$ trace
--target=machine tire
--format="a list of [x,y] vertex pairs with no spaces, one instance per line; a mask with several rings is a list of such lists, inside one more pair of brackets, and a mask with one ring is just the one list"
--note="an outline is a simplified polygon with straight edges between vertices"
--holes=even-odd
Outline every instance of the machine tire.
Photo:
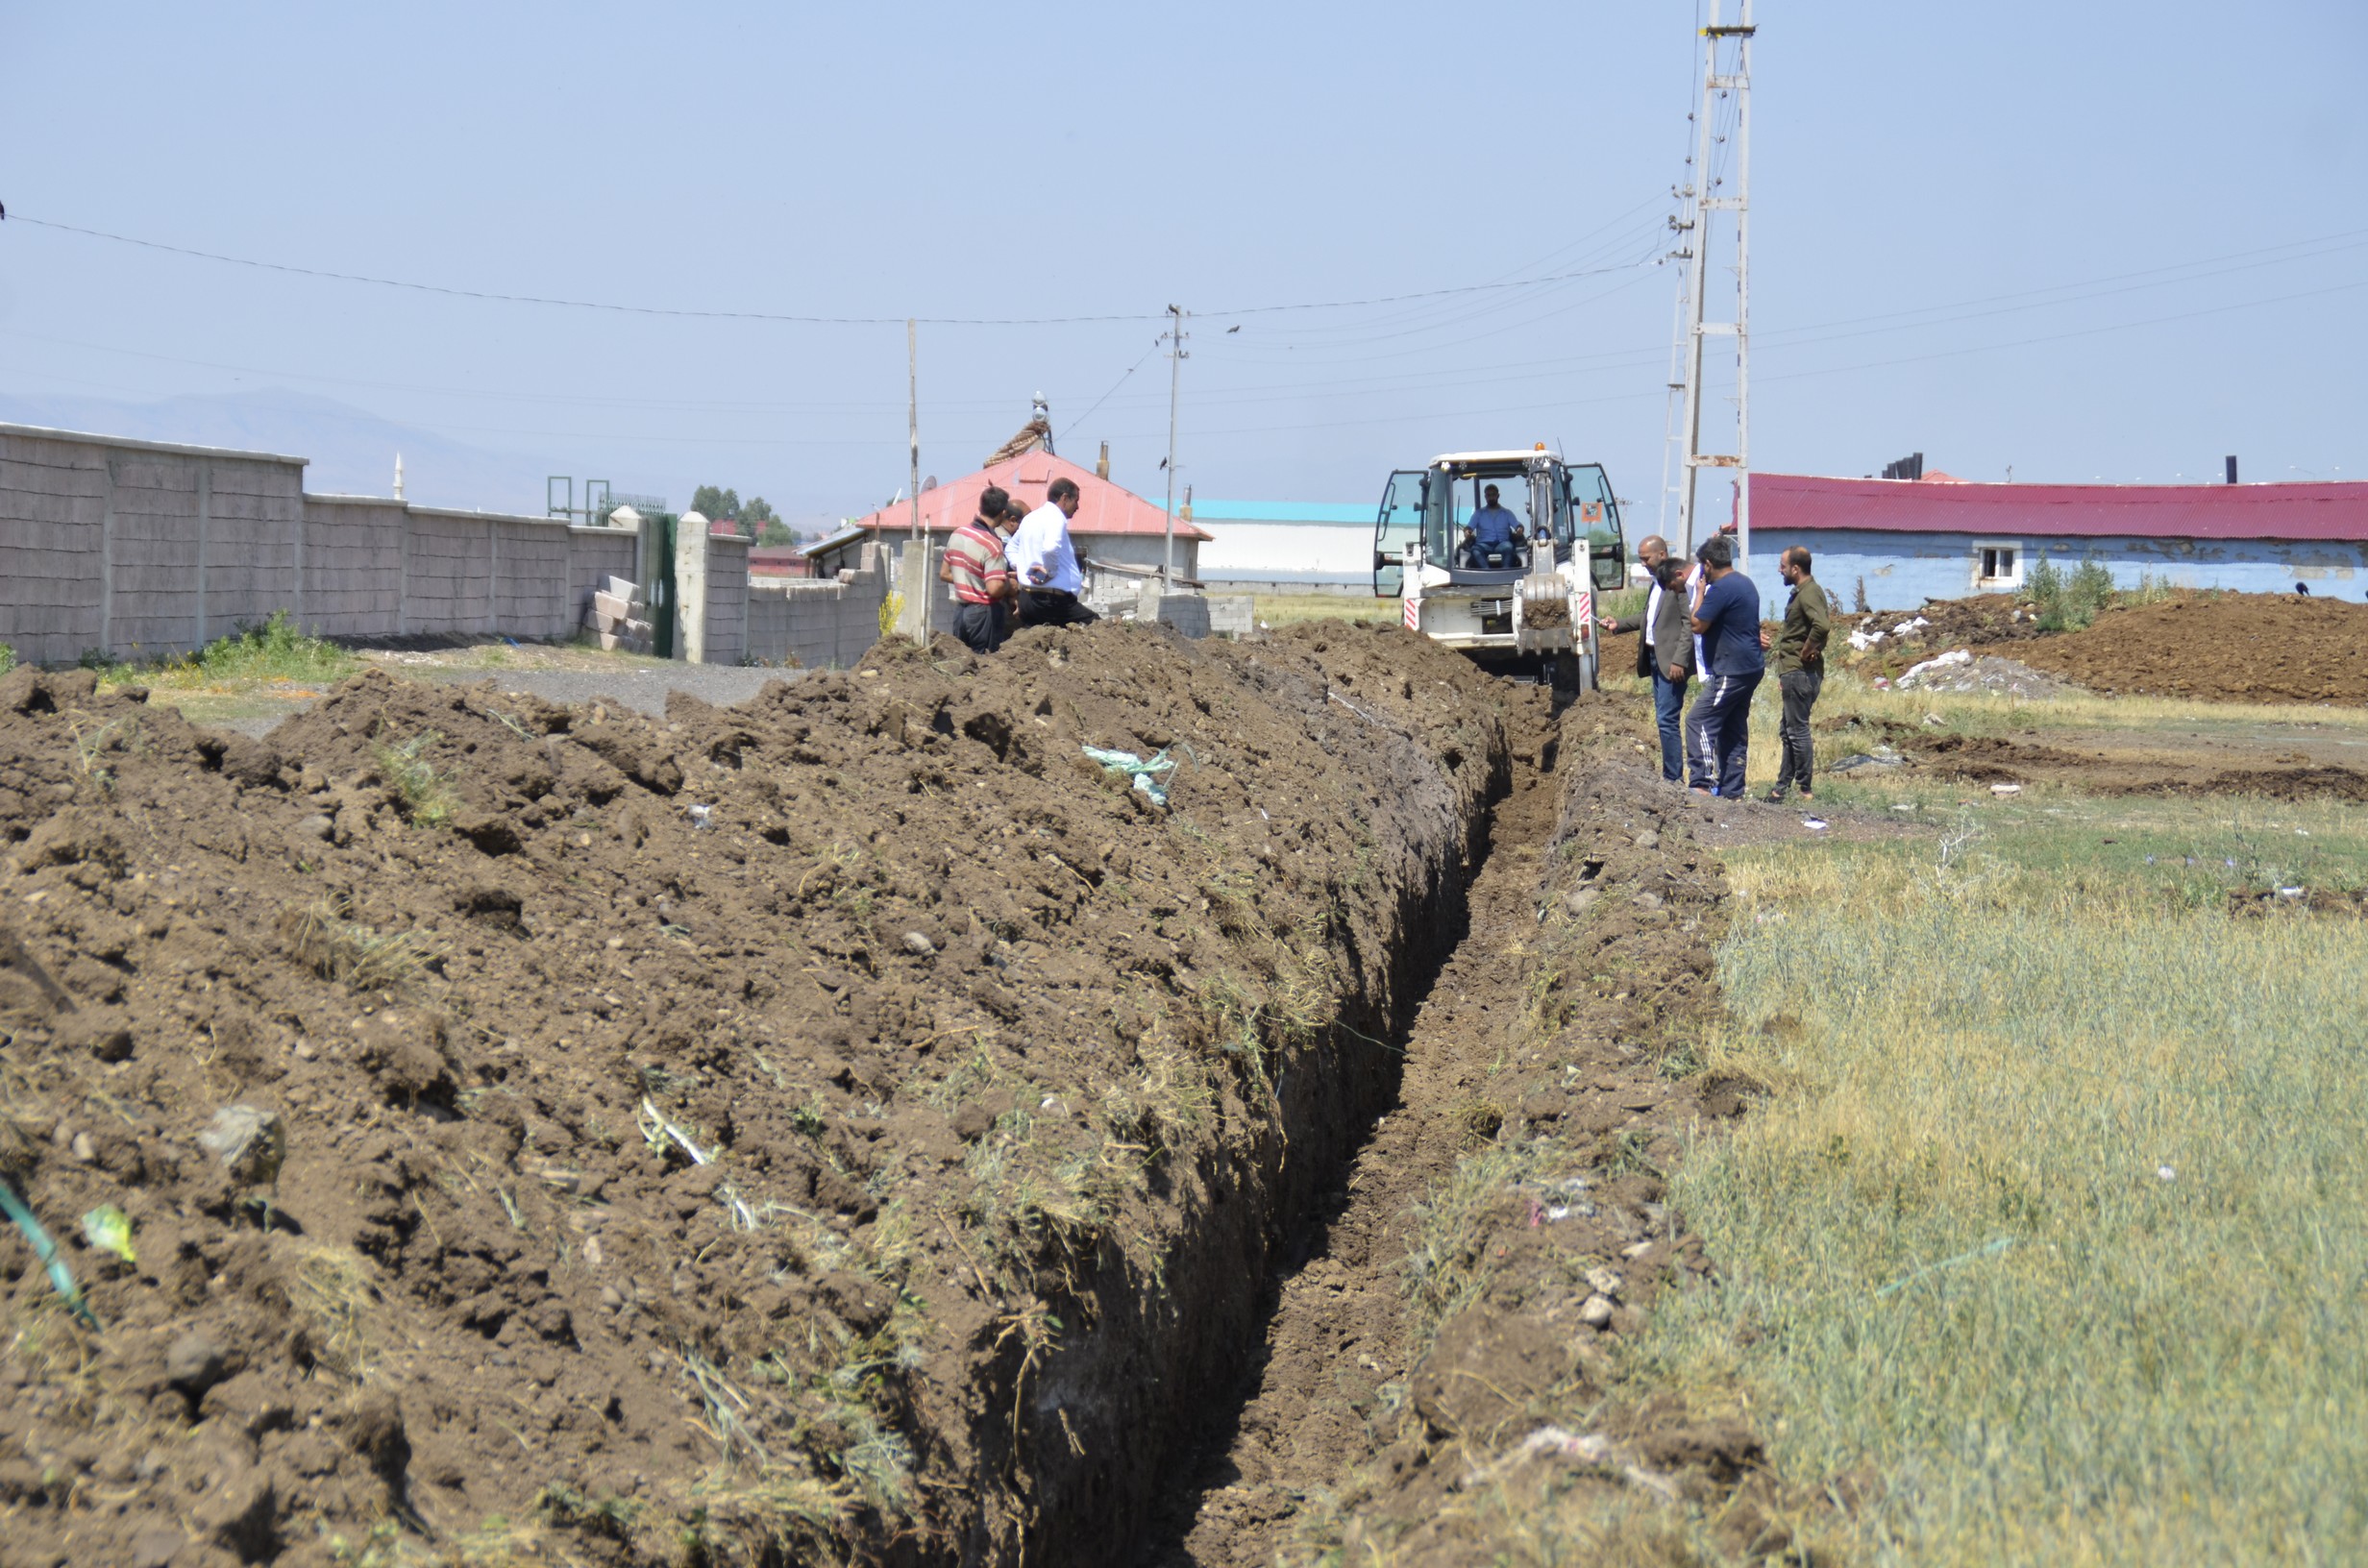
[[1581,659],[1575,650],[1546,654],[1547,682],[1555,695],[1567,698],[1579,696],[1584,686],[1584,672]]

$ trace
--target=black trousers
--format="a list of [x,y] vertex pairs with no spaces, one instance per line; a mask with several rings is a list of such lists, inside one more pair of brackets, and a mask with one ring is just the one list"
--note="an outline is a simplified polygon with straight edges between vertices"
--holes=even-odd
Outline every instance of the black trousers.
[[1822,669],[1788,672],[1779,676],[1782,702],[1780,772],[1775,787],[1779,793],[1795,787],[1805,794],[1813,791],[1813,746],[1810,723],[1812,710],[1821,692]]
[[977,653],[991,653],[997,650],[1009,634],[1009,612],[1005,602],[999,600],[990,604],[963,603],[956,612],[952,629],[957,638]]
[[1054,589],[1029,588],[1023,590],[1017,622],[1023,625],[1087,625],[1098,621],[1099,616],[1089,608],[1073,594]]

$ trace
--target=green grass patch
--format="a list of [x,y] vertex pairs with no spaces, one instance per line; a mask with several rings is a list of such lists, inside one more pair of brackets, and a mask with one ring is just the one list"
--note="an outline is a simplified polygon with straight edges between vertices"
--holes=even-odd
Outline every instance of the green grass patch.
[[1262,626],[1276,627],[1306,621],[1369,621],[1396,624],[1403,616],[1402,604],[1398,599],[1378,599],[1368,595],[1310,594],[1253,595],[1254,620]]
[[397,790],[410,821],[423,826],[438,826],[449,821],[456,804],[444,779],[425,758],[426,749],[442,740],[441,732],[428,729],[400,744],[380,743],[374,747],[377,761],[387,781]]
[[259,625],[246,624],[193,653],[146,659],[135,649],[128,658],[101,649],[86,651],[81,663],[97,671],[102,686],[140,685],[148,688],[156,703],[176,708],[193,723],[208,723],[287,712],[291,703],[318,697],[329,687],[359,671],[362,662],[346,649],[302,632],[288,611],[281,610]]
[[[1639,1372],[1738,1406],[1761,1424],[1783,1480],[1811,1490],[1871,1466],[1863,1504],[1825,1524],[1845,1559],[1946,1563],[2343,1561],[2368,1544],[2368,1058],[2356,997],[2368,952],[2368,921],[2308,917],[2232,919],[2220,885],[2256,872],[2345,882],[2368,860],[2356,810],[2163,802],[2125,828],[2124,802],[2064,800],[1934,841],[1754,848],[1729,858],[1739,909],[1719,970],[1737,1026],[1710,1045],[1714,1066],[1742,1066],[1777,1088],[1731,1139],[1696,1147],[1677,1171],[1672,1196],[1726,1271],[1720,1287],[1668,1301],[1636,1351]],[[1781,1014],[1801,1027],[1755,1028]]]
[[244,625],[191,654],[152,661],[123,660],[94,652],[86,659],[101,668],[105,682],[191,686],[270,681],[333,682],[357,672],[360,662],[347,649],[302,632],[288,611],[280,609],[261,625]]

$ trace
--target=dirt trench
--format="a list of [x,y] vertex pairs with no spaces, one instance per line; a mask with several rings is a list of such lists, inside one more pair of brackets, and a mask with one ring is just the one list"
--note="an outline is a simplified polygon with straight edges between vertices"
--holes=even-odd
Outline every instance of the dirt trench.
[[1464,1516],[1473,1476],[1525,1468],[1538,1433],[1576,1408],[1597,1411],[1611,1436],[1569,1475],[1516,1478],[1565,1492],[1593,1486],[1616,1503],[1625,1485],[1604,1476],[1624,1466],[1720,1515],[1728,1543],[1745,1556],[1775,1545],[1743,1483],[1756,1470],[1760,1445],[1744,1427],[1698,1420],[1663,1391],[1620,1386],[1608,1351],[1615,1335],[1635,1332],[1661,1288],[1696,1286],[1712,1274],[1698,1243],[1658,1200],[1683,1127],[1739,1115],[1756,1085],[1662,1070],[1684,1052],[1714,1005],[1709,953],[1723,924],[1723,882],[1694,837],[1693,812],[1620,753],[1617,704],[1595,701],[1558,717],[1515,710],[1513,788],[1492,810],[1487,855],[1469,888],[1468,926],[1408,1021],[1399,1090],[1270,1283],[1263,1344],[1225,1414],[1203,1433],[1201,1462],[1181,1476],[1145,1560],[1170,1568],[1230,1568],[1320,1559],[1344,1548],[1389,1551],[1391,1562],[1504,1561],[1505,1532]]

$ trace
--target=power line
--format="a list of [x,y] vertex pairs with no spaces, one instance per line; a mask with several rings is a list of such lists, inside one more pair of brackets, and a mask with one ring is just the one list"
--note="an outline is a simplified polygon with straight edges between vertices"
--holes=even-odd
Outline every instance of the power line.
[[[1798,380],[1892,367],[2134,330],[2368,287],[2368,278],[2329,287],[2076,331],[1870,362],[1758,376],[1760,381]],[[528,430],[400,420],[418,429],[463,434],[501,434],[563,439],[635,442],[665,446],[815,447],[891,447],[896,443],[889,437],[802,440],[769,437],[685,437],[591,431]],[[1201,430],[1200,435],[1265,434],[1509,414],[1526,414],[1662,397],[1659,387],[1589,398],[1460,410],[1439,410],[1293,425],[1264,423],[1250,427]],[[115,391],[137,390],[55,374],[48,380]],[[323,416],[376,421],[369,414],[336,415],[323,411]],[[1156,432],[1126,432],[1126,439],[1147,439]],[[1238,400],[1207,399],[1213,404],[1227,405]]]
[[1155,339],[1152,348],[1124,372],[1109,389],[1081,414],[1076,417],[1060,434],[1064,436],[1073,434],[1092,414],[1097,411],[1114,396],[1131,376],[1159,352],[1159,340]]
[[[1165,320],[1165,312],[1031,317],[952,317],[841,316],[648,306],[481,290],[316,268],[216,253],[17,214],[8,221],[181,257],[284,274],[492,303],[519,304],[675,319],[750,321],[795,325],[890,326],[912,320],[927,325],[987,327],[1078,325]],[[1535,286],[1624,270],[1628,265],[1588,269],[1536,278],[1468,284],[1358,299],[1254,305],[1211,313],[1237,316],[1362,307]]]
[[[2351,244],[2299,256],[2281,256],[2200,274],[2192,270],[2211,263],[2348,238],[2338,234],[2105,279],[2094,279],[2014,294],[1991,296],[1986,300],[2028,301],[2020,306],[1922,321],[1898,319],[1985,304],[1979,299],[1760,333],[1762,352],[1788,352],[1872,333],[1918,331],[2017,310],[2038,309],[2184,282],[2359,248]],[[877,412],[899,404],[838,402],[821,404],[598,397],[571,394],[522,393],[341,377],[159,354],[0,327],[1,336],[157,362],[367,388],[527,404],[661,409],[684,412],[823,413]],[[1657,346],[1638,346],[1483,365],[1458,366],[1426,373],[1322,379],[1214,388],[1201,400],[1212,406],[1292,401],[1343,388],[1377,395],[1437,388],[1554,379],[1579,370],[1604,371],[1649,362],[1665,352]],[[1788,373],[1775,379],[1905,363],[2094,333],[2311,296],[2288,294],[2261,300],[2232,302],[2206,309],[2035,337],[1822,370]],[[1160,348],[1157,342],[1060,434],[1069,435],[1121,393],[1124,385]],[[1475,342],[1521,330],[1608,297],[1608,290],[1468,339]],[[999,400],[935,402],[941,410],[1001,407]],[[2094,284],[2176,272],[2187,275],[2102,289]],[[1887,320],[1891,325],[1848,331],[1830,331],[1825,329]],[[1407,355],[1394,354],[1340,361],[1352,364]],[[107,382],[86,381],[79,383],[126,391]],[[1768,344],[1768,336],[1791,337],[1792,341]],[[569,433],[508,431],[499,433]]]

